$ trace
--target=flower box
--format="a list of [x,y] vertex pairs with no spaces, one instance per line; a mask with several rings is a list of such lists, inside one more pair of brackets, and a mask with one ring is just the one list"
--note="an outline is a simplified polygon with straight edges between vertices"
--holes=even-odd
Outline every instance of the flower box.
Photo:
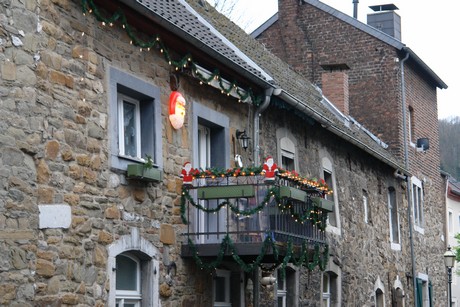
[[313,205],[325,211],[332,212],[334,207],[334,202],[320,197],[316,197],[312,198]]
[[145,181],[161,181],[162,177],[162,173],[159,169],[155,168],[149,168],[142,164],[129,164],[127,167],[127,178],[129,179],[133,179]]
[[197,189],[197,195],[198,199],[213,199],[234,198],[249,198],[255,196],[255,191],[254,186],[250,185],[230,185],[228,186],[215,186],[201,187]]
[[307,193],[304,191],[293,187],[285,186],[280,186],[280,196],[281,198],[286,197],[292,199],[293,199],[304,202],[307,198]]

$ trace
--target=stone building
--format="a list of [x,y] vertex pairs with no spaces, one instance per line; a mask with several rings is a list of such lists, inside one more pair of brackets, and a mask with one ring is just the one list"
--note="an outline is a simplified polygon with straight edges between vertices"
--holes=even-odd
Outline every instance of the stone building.
[[[382,140],[411,174],[407,193],[411,221],[405,225],[410,231],[407,238],[413,250],[412,267],[406,274],[408,280],[412,279],[410,292],[418,293],[417,307],[427,300],[418,290],[420,282],[425,283],[442,272],[440,254],[446,248],[442,232],[444,221],[444,201],[440,165],[436,90],[448,87],[412,50],[401,42],[401,23],[394,4],[371,6],[375,13],[369,14],[367,25],[319,1],[313,0],[279,0],[279,12],[252,34],[272,52],[288,63],[295,70],[322,89],[323,94],[331,100],[343,113],[352,117]],[[390,243],[395,245],[394,252],[398,253],[405,249],[400,240],[393,237]]]
[[[413,174],[396,158],[381,139],[335,107],[309,80],[296,72],[203,1],[36,1],[11,2],[0,7],[0,119],[0,306],[320,306],[411,304],[412,279],[406,179]],[[437,226],[441,213],[425,192],[425,236],[416,238],[417,264],[426,265],[426,257],[439,258],[423,270],[424,299],[441,306],[445,301],[441,233]],[[278,164],[278,172],[269,177],[274,168],[268,156]]]

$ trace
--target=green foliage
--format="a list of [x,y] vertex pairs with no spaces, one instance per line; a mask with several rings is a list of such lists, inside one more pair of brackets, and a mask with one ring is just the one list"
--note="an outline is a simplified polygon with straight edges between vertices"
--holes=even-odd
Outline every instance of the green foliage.
[[453,117],[448,119],[443,119],[439,121],[439,141],[441,161],[441,169],[449,174],[453,177],[460,180],[460,137],[459,139],[460,131],[460,117]]
[[199,79],[201,84],[210,84],[213,80],[217,80],[222,94],[229,96],[231,92],[237,95],[240,102],[251,101],[255,106],[259,106],[264,100],[264,95],[255,95],[250,87],[246,90],[241,90],[236,81],[232,81],[229,86],[225,86],[218,69],[214,69],[212,73],[207,77],[199,72],[198,65],[193,59],[192,54],[185,54],[182,58],[174,59],[158,34],[154,35],[145,39],[141,39],[137,33],[137,29],[133,28],[129,23],[124,11],[120,8],[115,11],[111,16],[106,16],[98,7],[93,0],[82,0],[82,9],[84,14],[88,13],[94,15],[97,20],[101,22],[105,26],[121,25],[130,39],[130,43],[135,46],[140,47],[140,52],[145,51],[150,51],[150,49],[158,49],[172,69],[179,72],[185,71],[190,71],[195,78]]
[[144,163],[144,167],[148,169],[154,168],[153,167],[153,161],[151,156],[146,154],[146,160],[145,158],[146,162]]

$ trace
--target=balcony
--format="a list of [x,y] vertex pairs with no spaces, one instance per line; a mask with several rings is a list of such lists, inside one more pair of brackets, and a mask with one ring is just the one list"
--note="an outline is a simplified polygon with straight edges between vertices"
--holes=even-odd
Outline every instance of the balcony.
[[330,191],[312,181],[299,180],[285,173],[277,176],[273,182],[267,183],[263,175],[237,176],[214,176],[206,178],[194,178],[192,185],[184,186],[182,198],[182,218],[187,227],[184,234],[187,238],[182,246],[181,257],[193,257],[201,267],[208,267],[207,263],[214,265],[224,260],[234,260],[248,270],[255,264],[272,263],[318,264],[321,254],[327,254],[325,231],[327,214],[333,210],[333,203],[324,198]]

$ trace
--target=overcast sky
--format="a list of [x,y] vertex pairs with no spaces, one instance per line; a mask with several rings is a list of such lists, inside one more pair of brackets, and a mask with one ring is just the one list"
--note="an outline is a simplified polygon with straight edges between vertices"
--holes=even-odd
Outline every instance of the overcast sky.
[[[402,42],[413,51],[449,86],[443,90],[438,89],[438,118],[446,118],[453,116],[460,116],[460,59],[458,59],[460,48],[459,44],[460,38],[460,0],[396,0],[392,1],[384,0],[359,0],[358,9],[358,20],[366,24],[368,14],[374,12],[367,7],[372,5],[393,3],[400,9],[395,12],[401,16],[402,27]],[[243,19],[241,27],[247,27],[247,31],[251,31],[273,15],[277,10],[277,0],[239,0],[234,10],[234,16],[252,16],[254,21],[249,25]],[[321,1],[346,14],[353,16],[353,0],[325,0]]]

